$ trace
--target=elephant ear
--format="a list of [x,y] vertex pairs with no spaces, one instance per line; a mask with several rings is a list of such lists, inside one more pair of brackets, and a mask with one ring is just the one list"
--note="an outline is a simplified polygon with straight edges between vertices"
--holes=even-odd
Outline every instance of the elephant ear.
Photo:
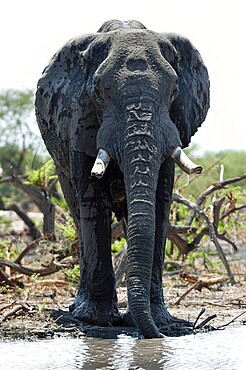
[[37,120],[43,137],[49,137],[49,133],[53,131],[55,135],[62,139],[74,149],[92,156],[96,156],[96,136],[99,125],[92,101],[89,98],[87,93],[89,81],[87,64],[84,59],[83,52],[99,34],[89,34],[72,39],[57,52],[50,61],[38,83],[35,103]]
[[173,121],[176,125],[179,131],[183,147],[187,147],[189,144],[192,136],[194,135],[205,119],[209,108],[209,88],[210,86],[208,73],[201,56],[198,51],[187,38],[177,34],[169,33],[164,36],[170,41],[177,51],[178,58],[178,62],[173,66],[178,76],[179,93],[172,105],[170,114]]

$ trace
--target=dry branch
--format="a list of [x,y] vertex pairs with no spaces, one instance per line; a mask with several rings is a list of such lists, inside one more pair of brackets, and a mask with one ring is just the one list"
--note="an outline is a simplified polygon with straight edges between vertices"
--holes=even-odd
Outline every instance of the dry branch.
[[10,183],[24,192],[30,197],[37,206],[44,216],[43,231],[44,234],[49,234],[51,241],[55,239],[54,227],[55,215],[55,208],[53,203],[51,202],[49,190],[53,190],[53,189],[57,182],[57,178],[53,180],[51,184],[50,183],[50,188],[45,189],[42,191],[37,187],[33,185],[29,185],[24,182],[21,178],[12,173]]
[[3,322],[7,320],[10,317],[16,314],[17,312],[22,311],[30,311],[30,307],[25,303],[17,303],[19,304],[15,304],[13,308],[10,310],[2,314],[1,321]]
[[2,198],[0,196],[0,210],[8,211],[12,211],[16,213],[19,217],[26,225],[29,229],[30,236],[34,239],[35,239],[41,236],[41,234],[39,230],[36,226],[34,222],[30,219],[26,213],[27,212],[23,212],[17,204],[13,203],[9,205],[7,205],[4,203]]
[[19,263],[20,264],[22,259],[23,259],[26,254],[31,250],[32,250],[38,245],[40,241],[45,240],[45,237],[40,237],[40,238],[35,240],[31,243],[26,246],[20,254],[15,261],[15,263]]
[[62,264],[58,264],[53,261],[51,263],[48,267],[42,269],[38,268],[29,268],[22,265],[18,263],[12,262],[11,261],[0,258],[0,266],[7,266],[16,271],[28,276],[32,276],[33,274],[37,274],[40,276],[44,276],[52,274],[67,266]]
[[214,229],[213,223],[211,222],[209,218],[199,205],[192,202],[183,197],[179,194],[174,193],[172,199],[177,202],[185,205],[194,212],[199,214],[205,221],[207,225],[209,232],[210,239],[214,244],[217,250],[219,256],[226,269],[228,275],[230,279],[231,284],[233,285],[235,284],[235,280],[230,268],[223,250],[217,238],[216,233]]
[[198,277],[192,276],[188,274],[184,273],[180,273],[180,277],[184,280],[188,282],[194,284],[184,292],[175,303],[175,305],[179,305],[182,300],[193,290],[197,290],[200,291],[204,288],[208,288],[212,285],[227,281],[229,279],[226,277],[219,277],[207,279],[199,279]]
[[46,286],[44,287],[51,286],[62,287],[66,287],[68,284],[69,283],[64,280],[57,279],[54,279],[50,280],[38,280],[31,283],[27,283],[26,285],[27,287],[35,285],[42,286]]
[[[197,206],[201,206],[208,196],[212,194],[214,192],[220,189],[224,188],[229,185],[243,180],[246,179],[246,174],[240,176],[223,181],[219,182],[217,182],[211,185],[203,192],[200,195],[197,199],[196,204]],[[191,225],[192,222],[195,216],[195,211],[193,211],[187,220],[186,225]]]

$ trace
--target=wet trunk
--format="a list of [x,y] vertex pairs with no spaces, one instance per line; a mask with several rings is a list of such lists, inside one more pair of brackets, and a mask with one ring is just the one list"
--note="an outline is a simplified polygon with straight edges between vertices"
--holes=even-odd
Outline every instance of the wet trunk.
[[124,168],[128,208],[128,228],[127,232],[128,242],[128,261],[127,272],[128,298],[129,308],[134,321],[141,332],[146,338],[160,337],[160,333],[153,321],[150,311],[150,289],[154,249],[155,237],[155,213],[156,191],[161,156],[156,145],[154,130],[155,125],[150,121],[144,121],[138,120],[127,125],[125,140],[125,151]]

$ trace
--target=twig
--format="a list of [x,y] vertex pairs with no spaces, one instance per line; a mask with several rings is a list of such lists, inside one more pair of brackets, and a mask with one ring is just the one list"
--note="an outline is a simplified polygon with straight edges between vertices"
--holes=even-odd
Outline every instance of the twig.
[[205,319],[198,325],[193,329],[197,330],[203,328],[207,323],[217,317],[217,316],[218,315],[214,314],[209,316]]
[[205,312],[205,308],[202,308],[197,317],[193,325],[193,328],[194,330],[199,319],[203,314]]
[[16,304],[16,301],[13,301],[13,302],[5,304],[1,306],[0,307],[0,312],[5,310],[6,309],[7,309],[11,307]]
[[225,267],[231,283],[233,285],[236,283],[225,255],[216,236],[215,230],[213,225],[209,218],[199,205],[192,202],[181,196],[180,194],[174,193],[172,197],[172,199],[180,203],[185,205],[192,210],[197,213],[204,219],[208,226],[209,233],[210,239],[214,244],[216,248],[220,258]]
[[198,281],[190,287],[185,293],[183,293],[175,303],[174,305],[179,305],[182,299],[186,298],[184,297],[186,296],[193,290],[199,287],[200,283],[200,281]]
[[246,313],[246,311],[245,311],[241,313],[227,323],[222,325],[216,328],[219,329],[220,329],[229,325],[235,321],[236,319],[240,317]]
[[[217,190],[221,189],[225,187],[230,184],[246,179],[246,174],[220,182],[218,182],[209,186],[205,191],[201,193],[197,200],[196,205],[199,206],[204,202],[207,196],[208,196]],[[191,225],[195,215],[195,211],[193,209],[193,211],[187,220],[186,225]]]

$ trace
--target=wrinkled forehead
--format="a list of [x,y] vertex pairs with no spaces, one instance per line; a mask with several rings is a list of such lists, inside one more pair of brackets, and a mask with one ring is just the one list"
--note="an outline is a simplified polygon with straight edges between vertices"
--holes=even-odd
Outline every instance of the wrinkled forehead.
[[145,49],[152,50],[157,47],[160,40],[157,33],[145,29],[119,28],[119,29],[105,33],[101,33],[101,35],[97,38],[98,42],[100,40],[103,44],[107,44],[114,47],[114,51],[119,50],[125,51],[124,50],[144,48]]
[[139,58],[142,53],[143,57],[147,56],[158,59],[161,55],[171,63],[176,57],[176,50],[168,39],[162,34],[145,29],[119,28],[118,29],[111,31],[99,33],[83,54],[91,60],[99,62],[99,56],[104,59],[107,57],[119,59],[125,58],[130,54]]

